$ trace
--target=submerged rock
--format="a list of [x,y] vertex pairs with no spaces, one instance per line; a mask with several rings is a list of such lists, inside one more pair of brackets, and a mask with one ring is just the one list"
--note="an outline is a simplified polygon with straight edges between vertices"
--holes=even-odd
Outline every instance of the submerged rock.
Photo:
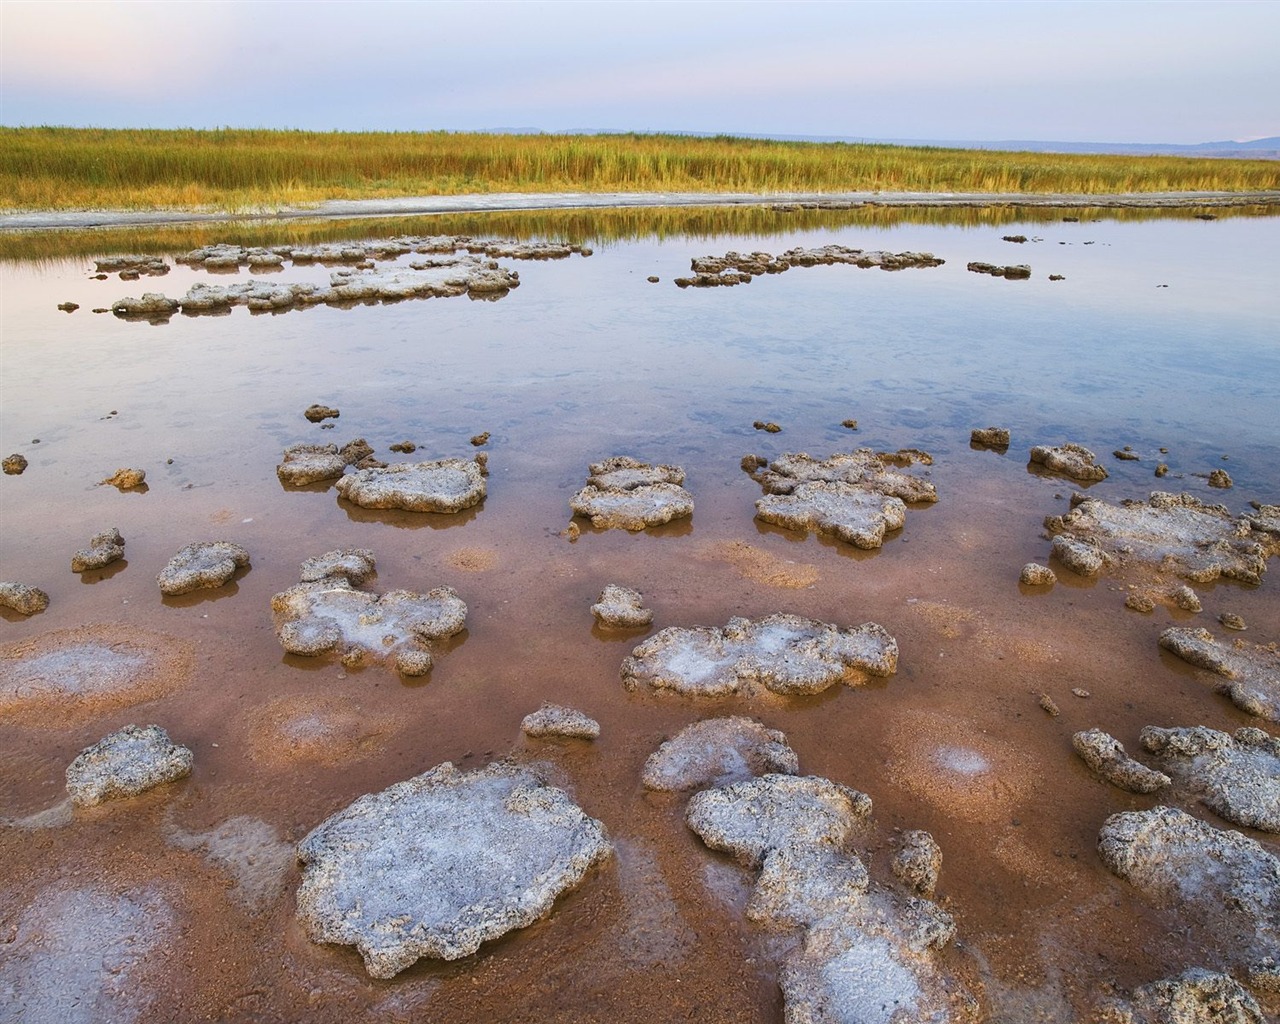
[[1081,481],[1090,482],[1104,480],[1108,475],[1106,469],[1096,463],[1096,456],[1092,451],[1078,444],[1068,443],[1059,446],[1033,446],[1030,451],[1030,463],[1043,465],[1049,472]]
[[1280,860],[1255,841],[1234,830],[1219,830],[1181,811],[1165,806],[1146,811],[1122,812],[1109,817],[1100,832],[1098,847],[1102,860],[1111,871],[1154,900],[1185,906],[1188,913],[1211,922],[1220,915],[1234,937],[1230,953],[1242,959],[1280,952]]
[[636,531],[693,515],[693,496],[683,487],[684,471],[678,466],[653,466],[627,456],[616,456],[590,465],[587,485],[571,498],[570,507],[573,515],[589,518],[595,527],[605,529],[619,528]]
[[451,587],[438,587],[424,594],[399,589],[380,595],[355,589],[345,576],[333,575],[295,585],[271,598],[277,636],[286,653],[308,657],[339,651],[345,664],[359,664],[365,655],[389,655],[400,672],[411,677],[426,674],[432,667],[431,643],[462,632],[468,608]]
[[188,748],[174,744],[164,729],[154,725],[145,727],[128,725],[82,751],[66,769],[66,787],[71,800],[77,806],[90,806],[114,799],[136,796],[160,785],[186,777],[192,770],[193,754]]
[[665,741],[646,761],[643,772],[643,784],[648,789],[662,791],[678,791],[711,786],[721,786],[768,774],[796,775],[799,770],[798,756],[787,743],[784,733],[768,728],[749,718],[735,716],[703,720],[685,727],[674,737]]
[[230,581],[237,570],[249,565],[250,555],[243,547],[227,541],[192,543],[177,553],[157,575],[157,582],[162,593],[167,596],[178,596],[200,589],[221,587]]
[[532,737],[558,736],[594,740],[600,735],[600,726],[597,722],[578,710],[548,703],[544,703],[539,710],[528,715],[522,720],[521,728],[524,733]]
[[1163,632],[1158,640],[1160,646],[1193,665],[1216,673],[1230,681],[1220,689],[1243,711],[1276,722],[1280,722],[1280,648],[1275,644],[1263,645],[1251,644],[1241,638],[1230,643],[1218,640],[1207,629],[1172,627]]
[[1204,726],[1168,729],[1150,726],[1143,729],[1140,738],[1145,749],[1161,757],[1163,765],[1182,782],[1199,792],[1204,803],[1224,818],[1237,824],[1280,834],[1280,740],[1257,728],[1240,728],[1233,736]]
[[668,627],[635,648],[621,666],[622,681],[628,690],[641,685],[693,695],[721,696],[742,691],[751,694],[760,687],[779,694],[814,694],[842,681],[855,685],[870,676],[885,677],[897,671],[898,647],[893,637],[875,622],[844,628],[795,615],[777,614],[754,620],[734,618],[724,627]]
[[603,590],[597,603],[591,607],[592,614],[602,625],[624,628],[639,628],[651,625],[653,618],[653,610],[643,607],[643,597],[638,591],[610,583]]
[[1233,518],[1223,506],[1205,505],[1191,495],[1153,492],[1146,502],[1126,501],[1117,506],[1095,498],[1079,498],[1067,515],[1047,517],[1045,526],[1054,537],[1055,555],[1075,544],[1098,551],[1109,566],[1145,566],[1164,574],[1199,584],[1222,577],[1259,585],[1269,557],[1280,550],[1280,539],[1254,528],[1247,517]]
[[304,872],[297,896],[298,918],[312,941],[356,945],[372,977],[391,978],[424,956],[453,960],[475,953],[481,944],[546,916],[558,896],[581,882],[589,870],[612,852],[602,825],[582,812],[563,791],[544,785],[528,771],[498,764],[465,775],[446,762],[419,776],[358,800],[319,825],[297,847]]
[[43,590],[26,584],[12,581],[1,581],[0,586],[0,606],[6,607],[23,615],[29,616],[44,611],[49,605],[49,596]]
[[1265,1024],[1266,1019],[1256,1001],[1231,976],[1193,967],[1174,978],[1164,979],[1136,988],[1129,999],[1117,1000],[1103,1009],[1098,1019],[1099,1024]]
[[117,527],[91,537],[88,548],[78,550],[71,558],[71,571],[78,573],[102,568],[124,557],[125,542]]
[[1110,735],[1098,728],[1075,733],[1072,740],[1075,751],[1090,769],[1106,781],[1120,788],[1137,793],[1150,793],[1168,784],[1171,780],[1167,775],[1149,768],[1127,755],[1122,745]]
[[486,484],[481,466],[475,460],[454,458],[427,462],[395,464],[379,468],[363,469],[339,479],[336,485],[339,495],[354,504],[371,509],[399,509],[416,512],[455,513],[478,504],[486,496]]

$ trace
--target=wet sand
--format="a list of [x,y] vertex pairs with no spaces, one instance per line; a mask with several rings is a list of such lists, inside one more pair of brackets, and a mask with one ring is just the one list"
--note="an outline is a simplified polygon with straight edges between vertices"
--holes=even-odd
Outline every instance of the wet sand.
[[[8,391],[4,444],[33,460],[24,476],[4,479],[5,573],[45,587],[53,603],[29,620],[3,613],[0,656],[64,630],[136,637],[182,662],[164,691],[87,718],[0,719],[0,816],[27,820],[63,800],[63,770],[79,750],[126,723],[159,724],[196,753],[192,777],[129,802],[75,813],[64,825],[0,829],[0,858],[9,868],[0,932],[29,948],[74,949],[81,934],[118,948],[102,921],[154,938],[157,951],[116,971],[128,980],[104,1005],[120,1020],[781,1020],[778,955],[795,938],[764,933],[742,917],[752,875],[704,846],[683,823],[684,797],[643,791],[641,767],[660,742],[697,718],[743,713],[785,733],[805,774],[825,775],[873,797],[873,826],[861,848],[873,878],[887,882],[895,829],[929,829],[944,850],[938,899],[957,919],[959,940],[942,961],[970,984],[990,1021],[1077,1021],[1104,995],[1193,967],[1232,965],[1230,944],[1211,918],[1151,904],[1097,859],[1096,835],[1107,814],[1159,804],[1098,782],[1070,750],[1074,730],[1104,727],[1135,753],[1142,725],[1257,725],[1155,642],[1169,623],[1210,625],[1226,609],[1244,616],[1256,640],[1280,638],[1275,582],[1200,586],[1203,613],[1126,611],[1121,580],[1061,577],[1051,590],[1019,588],[1020,566],[1049,558],[1042,518],[1065,511],[1074,484],[1028,471],[1025,444],[1065,431],[1107,453],[1136,435],[1173,437],[1180,486],[1211,496],[1194,472],[1225,447],[1238,482],[1229,504],[1275,499],[1276,450],[1244,429],[1211,437],[1141,422],[995,409],[992,421],[1015,422],[1015,444],[1006,455],[969,448],[968,429],[988,421],[943,381],[918,417],[900,392],[838,387],[798,356],[802,343],[768,334],[733,361],[758,299],[653,295],[636,273],[635,301],[598,302],[595,283],[643,268],[620,250],[611,260],[521,269],[522,288],[495,305],[455,299],[377,307],[189,320],[162,326],[60,318],[49,298],[80,294],[78,268],[28,275],[5,345],[25,392]],[[352,949],[312,945],[293,917],[298,868],[252,830],[232,831],[219,861],[196,839],[243,815],[260,820],[286,845],[353,800],[447,760],[468,768],[506,757],[539,765],[609,830],[618,854],[543,920],[453,964],[420,963],[389,982],[370,980]],[[588,610],[609,581],[640,589],[659,629],[786,611],[844,625],[874,620],[896,637],[902,654],[895,676],[806,698],[700,700],[622,689],[619,663],[649,631],[600,631]],[[453,585],[470,607],[465,632],[441,647],[426,680],[403,680],[379,662],[360,669],[282,654],[268,608],[310,555],[356,545],[376,552],[375,591]],[[738,466],[744,453],[849,449],[848,415],[862,424],[851,443],[930,449],[939,503],[909,510],[906,527],[874,553],[754,522],[759,487]],[[413,438],[423,459],[467,454],[469,436],[491,430],[489,496],[457,517],[358,510],[323,485],[285,490],[273,472],[285,443],[368,438],[384,459],[390,442]],[[693,519],[636,534],[583,527],[575,543],[561,535],[588,462],[620,452],[683,466],[697,505]],[[154,574],[185,543],[217,537],[246,546],[253,564],[226,588],[161,599]],[[545,700],[580,708],[602,724],[598,742],[527,739],[519,722]],[[75,577],[65,563],[90,535],[114,524],[126,536],[126,564]],[[1089,493],[1114,499],[1150,490],[1150,465],[1107,464],[1113,475]],[[909,284],[886,274],[888,283],[846,275],[825,297],[836,304]],[[114,467],[135,462],[149,469],[144,495],[92,486]],[[631,334],[641,302],[674,334],[666,341]],[[343,408],[331,432],[302,419],[313,400]],[[731,336],[703,354],[687,343],[688,333]],[[687,388],[655,369],[659,351],[687,377]],[[784,432],[762,438],[751,421],[776,417]],[[964,280],[962,260],[951,288],[1020,286]],[[681,256],[703,253],[705,243],[681,241]],[[1054,718],[1039,707],[1045,693],[1062,709]],[[1243,830],[1275,851],[1276,837]],[[829,381],[807,396],[804,378]]]

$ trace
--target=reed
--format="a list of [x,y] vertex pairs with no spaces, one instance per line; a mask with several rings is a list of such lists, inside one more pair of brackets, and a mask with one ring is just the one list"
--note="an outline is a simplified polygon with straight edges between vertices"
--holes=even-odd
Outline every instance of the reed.
[[736,138],[625,134],[578,136],[428,132],[358,133],[255,130],[120,130],[31,127],[0,129],[0,209],[209,208],[232,211],[306,204],[331,199],[499,192],[580,191],[737,191],[754,192],[855,191],[1060,192],[1090,194],[1198,190],[1247,191],[1280,189],[1280,163],[1268,161],[997,152],[867,144],[783,142]]

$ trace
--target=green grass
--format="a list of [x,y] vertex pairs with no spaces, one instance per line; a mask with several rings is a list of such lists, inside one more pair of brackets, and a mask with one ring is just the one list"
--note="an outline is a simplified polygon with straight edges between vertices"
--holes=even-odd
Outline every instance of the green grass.
[[1280,189],[1280,163],[1267,161],[996,152],[863,144],[779,142],[726,137],[706,138],[636,134],[584,136],[423,133],[331,133],[255,130],[112,130],[41,127],[0,129],[0,209],[46,209],[202,207],[233,211],[319,202],[325,199],[543,191],[908,191],[1104,193],[1203,190],[1248,191]]

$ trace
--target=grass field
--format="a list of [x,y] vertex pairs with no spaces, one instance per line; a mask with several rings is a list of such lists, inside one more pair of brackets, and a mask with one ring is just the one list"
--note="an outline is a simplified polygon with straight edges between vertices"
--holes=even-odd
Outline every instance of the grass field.
[[111,130],[42,127],[0,129],[0,209],[211,208],[231,211],[305,204],[330,199],[502,192],[581,191],[907,191],[1103,193],[1207,190],[1246,191],[1280,189],[1280,162],[1185,158],[999,152],[861,144],[781,142],[723,137],[711,138],[653,135],[514,135],[445,133],[331,133],[255,130]]

